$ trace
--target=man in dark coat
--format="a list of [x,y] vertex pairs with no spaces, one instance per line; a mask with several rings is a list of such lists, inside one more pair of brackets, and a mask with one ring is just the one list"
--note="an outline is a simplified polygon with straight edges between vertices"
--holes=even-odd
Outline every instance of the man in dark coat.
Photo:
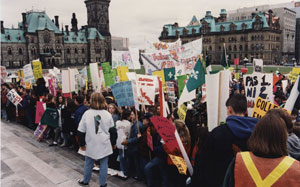
[[217,187],[222,185],[226,171],[230,163],[238,151],[247,151],[247,141],[250,136],[252,132],[254,127],[259,120],[255,118],[245,117],[247,112],[247,101],[245,95],[237,94],[232,96],[228,99],[226,103],[228,116],[225,123],[213,129],[206,140],[203,150],[197,154],[195,163],[194,172],[192,178],[192,186]]

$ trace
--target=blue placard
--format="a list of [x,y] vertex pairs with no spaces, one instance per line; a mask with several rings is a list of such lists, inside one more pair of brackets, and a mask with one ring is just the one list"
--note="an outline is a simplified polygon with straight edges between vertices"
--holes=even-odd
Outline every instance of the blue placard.
[[131,81],[126,81],[122,82],[111,85],[111,89],[114,97],[116,101],[118,106],[120,107],[127,106],[134,106],[134,99],[132,90],[132,86]]

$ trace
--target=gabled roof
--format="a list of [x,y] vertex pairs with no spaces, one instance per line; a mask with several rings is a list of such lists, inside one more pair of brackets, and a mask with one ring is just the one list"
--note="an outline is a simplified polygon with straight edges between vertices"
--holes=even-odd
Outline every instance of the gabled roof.
[[[34,33],[37,31],[48,29],[48,30],[53,31],[58,34],[62,33],[56,26],[52,21],[47,15],[45,12],[29,12],[31,13],[27,13],[26,20],[27,20],[28,32]],[[22,25],[22,23],[18,25]]]
[[77,36],[75,31],[69,31],[69,35],[67,35],[67,33],[68,32],[64,31],[64,42],[67,43],[87,43],[87,39],[96,39],[97,36],[100,40],[104,40],[103,36],[100,34],[96,28],[88,28],[88,32],[89,32],[88,38],[86,38],[86,36],[85,29],[82,29],[77,32]]
[[[16,43],[25,43],[24,32],[23,30],[15,29],[5,29],[3,35],[1,32],[1,42]],[[8,39],[9,37],[10,39],[10,40]]]
[[194,15],[192,19],[188,25],[189,26],[201,25],[200,24],[200,23],[197,19],[195,15]]
[[[200,28],[204,25],[202,24],[208,23],[210,30],[211,33],[217,32],[221,32],[221,26],[225,27],[224,28],[224,32],[229,31],[230,31],[230,26],[231,24],[235,24],[236,28],[237,31],[242,30],[242,25],[245,24],[246,26],[246,30],[248,30],[252,29],[252,24],[256,21],[256,17],[260,18],[260,19],[263,23],[263,28],[267,28],[269,27],[266,16],[262,13],[257,13],[253,18],[249,20],[245,20],[228,22],[216,22],[214,17],[208,12],[199,25],[193,25],[189,24],[188,26],[184,27],[177,27],[171,24],[167,24],[163,26],[168,32],[168,36],[176,36],[176,31],[178,31],[180,35],[184,34],[181,32],[185,29],[184,28],[188,30],[188,35],[192,34],[192,29],[195,29],[195,34],[197,34],[200,32]],[[194,18],[195,17],[193,17],[192,22]]]

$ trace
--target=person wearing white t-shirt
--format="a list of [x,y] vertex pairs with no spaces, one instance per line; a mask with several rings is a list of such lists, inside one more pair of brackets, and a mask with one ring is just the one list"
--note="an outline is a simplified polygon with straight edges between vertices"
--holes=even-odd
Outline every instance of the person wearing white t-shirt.
[[109,129],[114,126],[114,122],[112,117],[110,113],[106,110],[107,106],[105,99],[102,94],[98,92],[94,92],[91,96],[90,103],[90,109],[85,112],[79,124],[78,131],[79,144],[82,151],[86,151],[85,161],[84,166],[84,178],[78,181],[79,184],[83,186],[89,185],[89,182],[91,178],[93,166],[95,161],[98,160],[100,161],[100,168],[99,172],[100,178],[100,186],[103,187],[107,186],[106,181],[107,180],[108,162],[109,155],[113,154],[112,153],[112,146],[110,140],[110,136]]
[[128,120],[130,120],[131,111],[129,110],[124,110],[122,113],[121,120],[118,120],[116,123],[116,127],[118,135],[117,143],[117,147],[119,151],[120,167],[121,172],[122,171],[122,176],[125,180],[126,179],[128,175],[127,170],[128,170],[128,166],[127,151],[126,153],[127,146],[123,145],[122,144],[123,141],[129,138],[130,130],[132,123]]

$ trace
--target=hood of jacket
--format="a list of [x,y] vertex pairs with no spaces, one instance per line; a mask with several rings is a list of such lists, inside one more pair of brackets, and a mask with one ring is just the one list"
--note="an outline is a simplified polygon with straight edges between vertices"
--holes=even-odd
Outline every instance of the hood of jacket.
[[259,119],[250,117],[233,116],[229,116],[226,120],[226,123],[230,129],[233,134],[237,137],[243,139],[248,139],[251,134],[255,126]]

